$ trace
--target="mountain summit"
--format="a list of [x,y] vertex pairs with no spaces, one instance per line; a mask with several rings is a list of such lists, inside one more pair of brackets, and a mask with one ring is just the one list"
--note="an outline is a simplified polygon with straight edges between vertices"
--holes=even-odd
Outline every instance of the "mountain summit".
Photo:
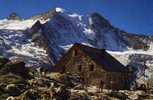
[[56,9],[55,7],[55,11],[58,12],[64,13],[65,10],[62,8],[57,7]]
[[12,12],[8,17],[7,19],[10,20],[21,20],[22,19],[16,12]]

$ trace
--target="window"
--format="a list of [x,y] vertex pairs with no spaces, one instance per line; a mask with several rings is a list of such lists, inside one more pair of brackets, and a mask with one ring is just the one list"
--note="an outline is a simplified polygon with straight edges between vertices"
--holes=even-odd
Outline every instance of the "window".
[[94,65],[92,63],[89,67],[89,71],[94,71]]
[[76,50],[74,50],[74,56],[77,56],[78,55],[78,51]]
[[66,70],[65,66],[63,66],[62,68],[62,72],[63,74]]
[[81,72],[82,70],[82,66],[80,64],[78,67],[78,71]]
[[105,83],[102,79],[100,82],[100,88],[103,89],[105,84]]

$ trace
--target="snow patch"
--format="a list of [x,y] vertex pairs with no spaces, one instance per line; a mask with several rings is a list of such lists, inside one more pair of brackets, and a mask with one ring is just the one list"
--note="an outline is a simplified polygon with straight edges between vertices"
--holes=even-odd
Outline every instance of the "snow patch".
[[138,54],[142,54],[149,55],[153,55],[153,51],[146,51],[138,50],[124,51],[123,52],[117,51],[110,51],[106,50],[111,54],[121,55],[125,55]]
[[27,28],[31,28],[32,26],[36,21],[32,20],[21,20],[23,21],[17,20],[9,20],[3,19],[5,20],[0,20],[0,29],[4,29],[13,30],[26,30]]
[[82,16],[75,13],[71,14],[70,14],[67,16],[74,18],[78,18],[81,22],[82,20]]
[[84,31],[83,31],[88,38],[89,39],[94,40],[95,38],[95,34],[93,30],[86,28],[84,28]]
[[0,50],[2,55],[9,58],[14,60],[17,59],[23,59],[23,60],[26,64],[26,66],[31,66],[35,65],[40,66],[39,64],[43,63],[48,64],[49,64],[48,58],[48,54],[47,54],[46,50],[45,50],[42,48],[36,45],[34,45],[36,44],[30,41],[32,40],[25,35],[27,34],[23,32],[25,31],[11,30],[1,30],[0,33],[2,43],[0,43]]
[[55,7],[56,12],[61,12],[62,14],[65,10],[62,8],[57,7],[56,9]]

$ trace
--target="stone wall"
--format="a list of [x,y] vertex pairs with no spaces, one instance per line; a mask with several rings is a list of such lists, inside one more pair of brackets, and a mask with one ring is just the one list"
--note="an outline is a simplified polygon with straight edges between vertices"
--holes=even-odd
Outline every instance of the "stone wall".
[[77,50],[72,53],[72,56],[65,65],[66,66],[61,66],[64,67],[64,72],[69,72],[73,74],[77,74],[81,76],[83,78],[84,82],[87,86],[92,85],[94,85],[102,88],[117,89],[124,89],[128,87],[126,82],[128,79],[128,75],[127,73],[113,72],[109,72],[102,69],[103,67],[99,65],[98,65],[91,59],[81,51]]

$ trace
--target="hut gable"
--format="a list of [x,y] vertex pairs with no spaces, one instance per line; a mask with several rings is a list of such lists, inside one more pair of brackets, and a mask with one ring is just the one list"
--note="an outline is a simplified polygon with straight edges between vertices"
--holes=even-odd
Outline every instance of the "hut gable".
[[73,46],[78,45],[81,50],[87,55],[97,64],[102,67],[104,67],[102,68],[108,71],[115,72],[121,72],[126,71],[125,67],[117,60],[112,56],[105,51],[105,49],[98,49],[83,45],[79,44],[76,44]]
[[66,65],[72,57],[77,56],[79,56],[79,59],[81,59],[81,57],[87,57],[93,61],[94,63],[98,65],[103,69],[107,71],[114,72],[124,72],[128,70],[128,69],[112,56],[109,54],[103,49],[98,49],[91,47],[76,43],[61,59],[61,60],[54,66],[58,68]]

